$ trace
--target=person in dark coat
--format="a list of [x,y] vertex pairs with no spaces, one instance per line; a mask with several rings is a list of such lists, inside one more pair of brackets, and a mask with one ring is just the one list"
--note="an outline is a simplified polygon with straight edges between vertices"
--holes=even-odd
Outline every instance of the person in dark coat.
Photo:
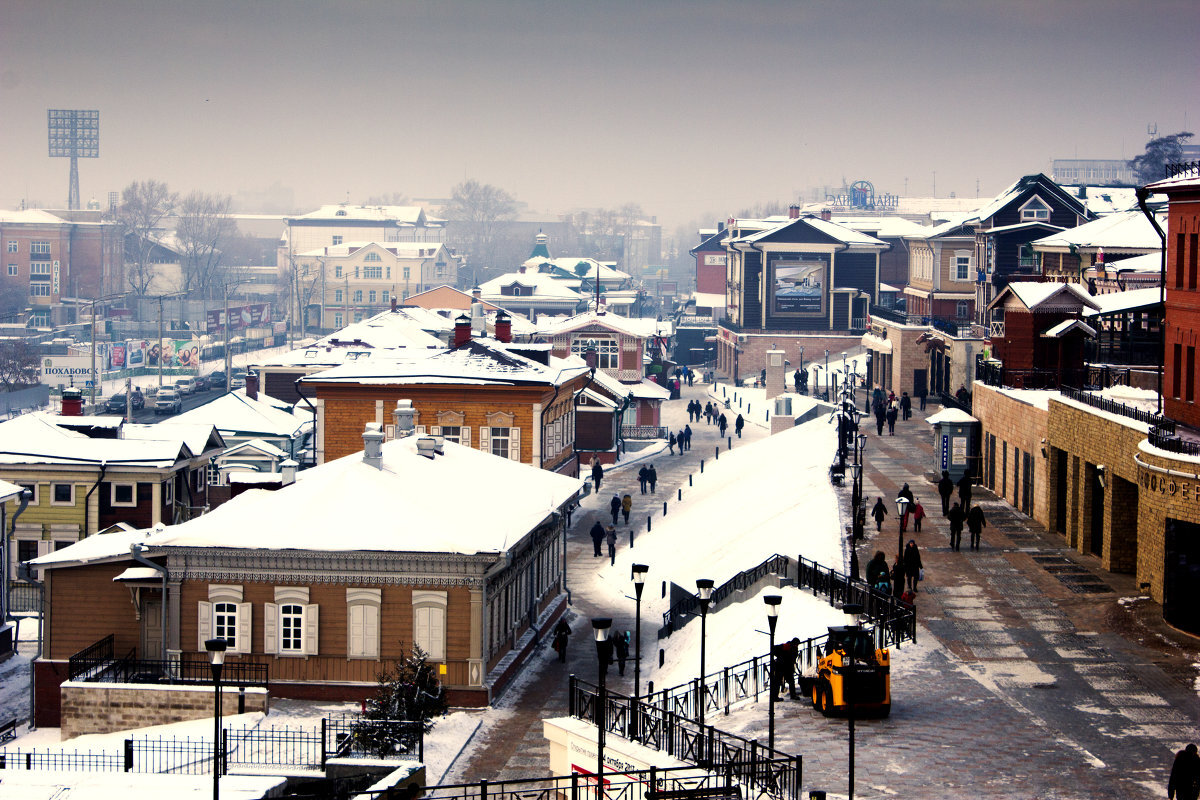
[[674,454],[674,449],[676,445],[677,441],[676,436],[674,432],[670,432],[668,441],[669,449],[670,454]]
[[740,414],[736,417],[735,424],[735,432],[738,437],[741,438],[745,423],[744,416]]
[[883,501],[882,497],[878,497],[876,503],[872,508],[871,515],[875,520],[877,524],[877,531],[881,531],[884,520],[887,515],[887,509]]
[[927,391],[923,390],[918,393],[919,403],[919,407],[922,411],[926,410],[927,398]]
[[986,521],[980,505],[974,505],[967,513],[966,518],[966,522],[970,535],[970,549],[975,550],[980,549],[980,540],[982,528],[986,526]]
[[610,559],[610,565],[615,564],[616,543],[617,539],[614,526],[609,526],[606,532],[605,539],[607,546]]
[[647,494],[648,469],[643,465],[638,472],[638,478],[640,486],[641,494]]
[[721,437],[724,437],[728,426],[728,422],[726,417],[723,412],[719,416],[717,424]]
[[712,424],[712,405],[711,401],[705,404],[704,413],[705,419],[707,424]]
[[910,420],[912,413],[912,402],[907,392],[903,392],[900,401],[901,419],[904,421]]
[[900,528],[901,532],[906,531],[907,527],[908,519],[914,505],[914,497],[908,483],[904,483],[901,489],[897,494],[897,498],[904,498],[908,500],[908,504],[905,511],[900,520]]
[[882,436],[883,429],[886,419],[886,409],[882,400],[880,400],[875,402],[873,409],[876,420],[877,431],[877,435]]
[[880,549],[866,566],[865,574],[868,585],[886,594],[891,594],[890,572],[884,552]]
[[618,518],[622,508],[622,503],[618,494],[614,493],[610,501],[610,511],[613,525],[615,526],[618,522]]
[[965,387],[966,386],[961,384],[955,395],[958,402],[965,406],[970,407],[971,403],[971,396],[969,392]]
[[963,526],[966,516],[958,502],[955,502],[947,515],[950,525],[950,543],[952,550],[959,551]]
[[618,665],[619,675],[624,675],[626,662],[629,656],[629,648],[632,637],[630,631],[626,630],[618,633],[615,638],[614,645],[614,649]]
[[905,570],[903,560],[903,555],[898,553],[891,569],[892,593],[895,598],[900,598],[904,592],[905,582]]
[[604,472],[600,462],[597,460],[593,462],[591,473],[592,479],[594,483],[594,491],[598,493],[600,488]]
[[798,370],[796,370],[793,375],[793,380],[795,392],[797,394],[801,394],[801,372]]
[[788,686],[790,699],[799,699],[795,685],[795,666],[798,655],[800,640],[795,637],[789,641],[776,645],[773,652],[773,659],[771,680],[773,693],[776,697],[785,682]]
[[650,488],[650,493],[654,495],[657,481],[657,472],[652,463],[648,468],[648,481]]
[[1191,743],[1176,754],[1170,774],[1167,790],[1169,800],[1196,800],[1200,795],[1200,754],[1197,749],[1197,744]]
[[914,540],[910,539],[905,548],[903,556],[904,572],[908,582],[909,590],[916,594],[917,591],[917,585],[920,579],[923,566],[919,549]]
[[947,516],[949,511],[949,505],[951,496],[954,490],[954,483],[950,478],[948,470],[943,470],[941,479],[938,483],[938,491],[942,501],[942,510],[943,516]]
[[625,524],[628,524],[632,506],[632,499],[631,495],[627,493],[621,498],[621,509]]
[[605,530],[601,523],[597,520],[589,531],[594,544],[594,557],[602,556],[601,547],[605,534]]
[[685,425],[683,433],[683,440],[682,445],[684,450],[690,451],[691,447],[692,430],[689,425]]
[[897,401],[893,401],[889,404],[885,414],[885,416],[889,431],[889,435],[894,436],[894,428],[898,417],[899,409]]
[[969,468],[957,482],[960,500],[964,513],[970,508],[970,504],[973,486],[973,477]]
[[565,663],[568,640],[571,630],[570,626],[565,619],[560,618],[553,632],[552,646],[558,655],[558,659],[560,663]]

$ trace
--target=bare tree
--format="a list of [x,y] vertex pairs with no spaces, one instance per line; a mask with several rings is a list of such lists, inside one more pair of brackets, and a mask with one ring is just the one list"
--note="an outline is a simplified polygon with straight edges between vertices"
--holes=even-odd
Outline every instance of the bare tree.
[[1185,131],[1153,139],[1148,142],[1143,153],[1130,160],[1127,164],[1134,170],[1136,183],[1142,185],[1160,180],[1166,177],[1166,164],[1183,162],[1183,146],[1195,134]]
[[196,292],[208,296],[219,282],[219,275],[223,262],[225,244],[237,235],[237,224],[230,218],[231,200],[229,196],[211,195],[194,190],[184,198],[178,208],[178,221],[176,233],[181,248],[182,268],[182,290],[189,294]]
[[7,391],[37,383],[40,364],[39,352],[34,347],[25,341],[13,339],[0,342],[0,387]]
[[372,206],[403,206],[410,205],[410,199],[402,193],[398,192],[386,192],[380,195],[374,195],[368,198],[365,205]]
[[170,212],[177,202],[177,195],[169,190],[166,184],[158,181],[149,180],[141,182],[133,182],[123,189],[121,202],[116,211],[115,218],[123,227],[125,235],[127,271],[127,280],[132,290],[139,296],[146,296],[154,277],[150,257],[156,244],[155,237],[162,219]]
[[470,248],[468,259],[477,268],[489,269],[495,267],[497,236],[501,223],[515,218],[518,207],[516,199],[506,191],[489,184],[482,184],[472,179],[459,184],[453,188],[450,203],[440,212],[450,220],[466,227]]

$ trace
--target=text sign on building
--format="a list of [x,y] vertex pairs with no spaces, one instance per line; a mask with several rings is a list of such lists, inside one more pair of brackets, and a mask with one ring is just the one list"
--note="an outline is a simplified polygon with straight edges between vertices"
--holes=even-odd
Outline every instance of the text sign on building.
[[61,273],[60,268],[60,261],[56,260],[53,263],[52,271],[53,295],[60,295],[60,277]]
[[[260,303],[229,308],[229,327],[231,331],[243,330],[247,328],[269,325],[272,321],[271,303]],[[206,333],[213,334],[223,330],[224,309],[208,310],[206,317]]]
[[725,266],[727,263],[727,254],[705,254],[703,262],[705,266]]
[[43,358],[41,362],[41,383],[50,386],[85,386],[92,380],[93,373],[91,356],[53,356]]

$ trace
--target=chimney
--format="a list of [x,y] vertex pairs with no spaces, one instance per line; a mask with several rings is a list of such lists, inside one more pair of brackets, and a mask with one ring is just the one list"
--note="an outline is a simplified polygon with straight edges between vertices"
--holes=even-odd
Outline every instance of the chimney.
[[820,213],[820,219],[824,221],[831,221],[831,210],[827,208],[823,208]]
[[735,218],[729,217],[726,224],[728,228],[732,228],[735,226],[736,222]]
[[495,338],[502,343],[510,343],[512,340],[511,323],[511,319],[508,314],[501,310],[496,313],[494,325]]
[[526,266],[522,266],[518,269],[520,274],[525,274],[526,270]]
[[720,233],[724,231],[726,226],[726,223],[722,221],[717,223],[717,232]]
[[473,333],[483,337],[487,335],[486,318],[484,312],[482,302],[474,302],[471,307],[471,329]]
[[382,446],[384,439],[381,424],[372,422],[367,424],[362,435],[364,445],[363,462],[377,469],[382,469]]
[[417,439],[417,454],[431,460],[435,459],[436,449],[436,444],[433,437],[425,436]]
[[481,287],[475,286],[472,290],[472,296],[473,300],[477,302],[481,302]]
[[391,312],[397,312],[397,298],[393,295],[390,301],[390,308]]
[[82,389],[73,388],[64,388],[62,392],[61,416],[82,416]]
[[434,452],[438,455],[444,455],[444,446],[445,438],[439,435],[430,437],[434,442]]
[[800,215],[800,207],[795,204],[791,204],[788,209],[788,219],[798,219]]
[[259,379],[257,373],[252,371],[246,373],[245,382],[245,390],[247,398],[252,399],[258,399]]
[[397,401],[396,407],[393,411],[393,418],[395,426],[395,434],[394,438],[398,439],[406,437],[412,433],[415,427],[415,411],[412,406],[412,401],[408,399],[402,399]]
[[288,486],[295,482],[296,473],[298,465],[298,462],[290,458],[284,461],[280,464],[280,468],[282,481],[282,486]]
[[453,346],[455,348],[461,347],[471,339],[471,318],[464,314],[455,319]]

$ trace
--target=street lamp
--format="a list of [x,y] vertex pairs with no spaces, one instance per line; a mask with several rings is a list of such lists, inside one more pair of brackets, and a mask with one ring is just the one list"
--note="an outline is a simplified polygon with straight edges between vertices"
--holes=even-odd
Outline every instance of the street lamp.
[[825,364],[826,386],[826,392],[825,396],[827,400],[829,397],[828,391],[829,389],[829,371],[828,362],[829,350],[825,348]]
[[222,638],[215,638],[205,641],[205,648],[209,655],[212,675],[214,683],[215,708],[214,715],[213,779],[213,800],[219,800],[219,788],[221,741],[221,676],[227,644],[226,640]]
[[700,676],[699,684],[697,720],[700,725],[704,723],[705,688],[705,659],[706,619],[714,584],[713,579],[697,579],[696,583],[698,592],[701,611]]
[[[858,632],[848,638],[850,645],[847,652],[847,668],[849,680],[843,682],[843,686],[848,688],[849,692],[844,692],[848,711],[849,761],[848,786],[848,800],[853,800],[854,794],[855,758],[855,694],[858,684],[854,669],[854,654]],[[853,624],[847,627],[860,628],[860,617],[863,612],[862,604],[848,603],[842,606],[842,611],[853,618]]]
[[612,645],[608,638],[612,623],[612,618],[592,618],[591,623],[593,628],[598,660],[599,685],[596,703],[595,722],[597,729],[597,788],[598,796],[603,796],[604,743],[605,739],[606,705],[606,676],[608,665],[611,659]]
[[763,597],[767,608],[770,647],[769,652],[770,661],[769,674],[770,693],[769,702],[769,735],[768,746],[769,750],[768,759],[774,759],[775,717],[775,703],[778,683],[782,683],[781,677],[776,677],[775,656],[775,637],[779,606],[783,597],[777,595],[767,595]]
[[646,574],[649,568],[646,564],[632,564],[632,576],[634,583],[636,602],[635,631],[635,652],[634,675],[635,680],[634,697],[636,701],[640,695],[640,624],[641,602]]
[[904,524],[908,506],[910,501],[905,497],[896,497],[896,504],[899,516],[898,523],[898,554],[902,555],[904,548],[904,541],[905,528]]

